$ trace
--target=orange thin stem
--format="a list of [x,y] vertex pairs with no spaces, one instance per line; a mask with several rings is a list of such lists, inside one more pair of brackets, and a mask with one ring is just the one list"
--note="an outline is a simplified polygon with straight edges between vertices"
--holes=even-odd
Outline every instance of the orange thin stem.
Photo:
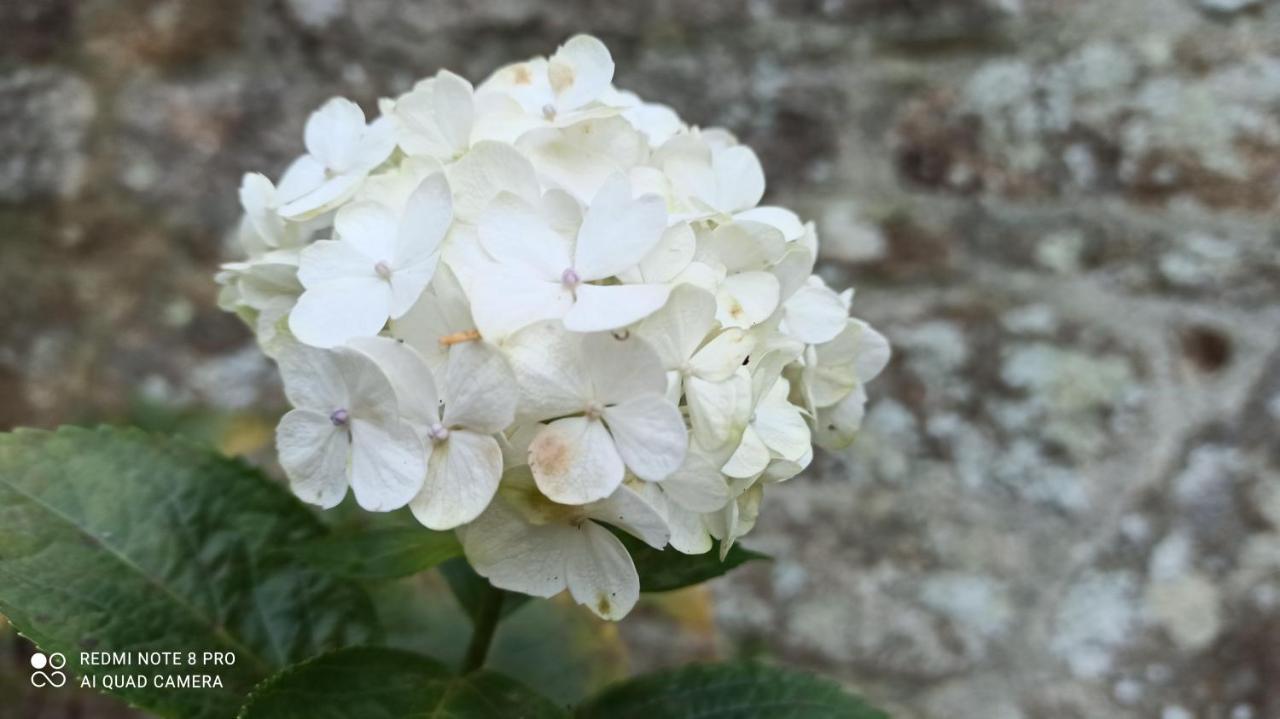
[[443,346],[447,347],[461,343],[479,340],[481,336],[478,330],[474,329],[468,329],[439,337],[439,343]]

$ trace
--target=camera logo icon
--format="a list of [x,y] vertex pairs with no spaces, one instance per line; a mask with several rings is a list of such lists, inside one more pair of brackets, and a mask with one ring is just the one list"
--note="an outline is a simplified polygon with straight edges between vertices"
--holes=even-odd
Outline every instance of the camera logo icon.
[[61,670],[66,667],[66,657],[60,653],[53,653],[46,655],[37,651],[30,659],[30,663],[34,671],[30,678],[32,686],[40,688],[45,687],[59,688],[65,686],[67,679],[67,674]]

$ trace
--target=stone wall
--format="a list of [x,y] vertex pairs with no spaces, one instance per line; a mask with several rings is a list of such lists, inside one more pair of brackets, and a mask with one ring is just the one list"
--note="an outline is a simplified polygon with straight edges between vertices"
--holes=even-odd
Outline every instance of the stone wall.
[[[278,172],[297,151],[306,114],[333,93],[372,103],[445,65],[478,80],[505,59],[548,52],[572,32],[592,31],[613,48],[619,84],[670,104],[693,123],[726,125],[759,151],[770,179],[770,198],[816,219],[827,249],[821,272],[836,285],[856,285],[855,312],[887,332],[897,352],[888,374],[872,386],[869,419],[855,447],[771,492],[751,544],[777,557],[714,586],[721,653],[756,650],[836,674],[907,717],[1263,719],[1280,716],[1280,3],[1267,0],[724,0],[629,2],[295,0],[155,2],[139,0],[25,0],[0,4],[0,427],[132,417],[140,403],[182,413],[205,407],[239,418],[280,408],[273,371],[235,320],[214,307],[213,267],[229,255],[238,175],[254,168]],[[638,665],[686,658],[653,627],[663,618],[645,613],[623,627]]]

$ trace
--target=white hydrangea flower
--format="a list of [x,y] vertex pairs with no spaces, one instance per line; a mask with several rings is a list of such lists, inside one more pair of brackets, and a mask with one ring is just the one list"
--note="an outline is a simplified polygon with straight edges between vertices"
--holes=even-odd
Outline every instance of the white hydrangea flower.
[[751,396],[749,377],[737,372],[755,346],[756,338],[737,328],[718,329],[716,318],[716,299],[707,292],[692,285],[681,285],[674,291],[668,304],[637,327],[637,333],[654,347],[668,375],[668,396],[675,401],[685,397],[692,432],[699,445],[708,450],[717,450],[741,434],[740,418],[750,411]]
[[721,470],[727,475],[736,478],[748,478],[761,475],[775,459],[798,464],[803,461],[807,464],[806,455],[811,452],[811,434],[802,409],[789,401],[790,382],[779,374],[782,368],[777,356],[785,352],[774,351],[757,365],[752,374],[752,410],[738,448]]
[[469,149],[475,117],[473,87],[465,79],[446,70],[441,70],[435,77],[418,83],[411,91],[394,102],[390,107],[391,115],[396,124],[398,145],[409,155],[428,156],[444,161],[454,160]]
[[451,193],[442,174],[426,178],[409,199],[403,212],[398,215],[390,208],[374,202],[353,203],[341,209],[334,220],[338,240],[319,240],[301,251],[298,276],[305,289],[290,317],[290,328],[301,341],[314,346],[327,347],[338,345],[350,338],[377,334],[390,318],[399,317],[410,309],[433,278],[443,238],[452,220]]
[[576,334],[551,321],[531,326],[511,337],[504,345],[513,366],[521,394],[519,415],[526,421],[551,420],[535,435],[528,449],[529,464],[540,490],[552,500],[565,504],[583,504],[607,497],[621,484],[627,469],[642,480],[662,481],[682,464],[688,435],[678,408],[665,397],[666,380],[658,356],[639,338],[620,339],[609,333]]
[[604,525],[616,527],[659,549],[667,544],[669,533],[662,516],[628,486],[619,486],[608,498],[582,505],[568,506],[552,502],[539,491],[527,468],[517,468],[506,475],[499,496],[477,520],[458,531],[468,559],[477,572],[497,587],[547,598],[568,589],[573,599],[604,619],[620,619],[631,610],[639,597],[639,578],[634,565],[623,544]]
[[671,288],[669,284],[592,284],[608,279],[640,263],[661,240],[667,223],[660,198],[652,195],[632,198],[628,179],[618,174],[598,192],[571,240],[556,230],[539,210],[510,195],[500,196],[480,222],[479,239],[496,266],[473,287],[473,312],[481,332],[487,336],[503,336],[542,319],[562,318],[566,328],[582,333],[616,329],[638,321],[664,305]]
[[429,444],[425,481],[420,492],[409,505],[414,515],[423,525],[437,530],[450,529],[475,519],[488,504],[497,490],[503,467],[502,450],[494,436],[512,423],[517,399],[511,370],[501,353],[488,343],[463,342],[450,351],[439,388],[421,355],[404,344],[386,336],[353,339],[351,345],[374,359],[388,376],[395,391],[402,415]]
[[291,220],[300,220],[313,217],[336,206],[353,195],[368,174],[384,162],[395,148],[396,140],[391,123],[382,118],[366,125],[364,114],[357,104],[343,98],[332,98],[309,117],[305,129],[305,142],[308,153],[295,163],[296,183],[290,183],[289,201],[279,208],[279,215]]
[[323,350],[296,345],[278,358],[288,399],[295,408],[283,417],[276,431],[281,465],[290,479],[293,490],[303,500],[328,508],[338,505],[350,485],[360,506],[371,511],[388,511],[405,506],[420,491],[427,467],[422,442],[407,421],[401,417],[390,382],[370,357],[347,347]]
[[423,526],[457,532],[472,566],[496,586],[546,597],[564,590],[603,618],[620,619],[638,600],[639,576],[615,530],[681,553],[725,552],[755,525],[766,485],[797,476],[813,459],[813,445],[847,447],[861,424],[869,383],[889,362],[889,343],[868,324],[848,315],[853,291],[835,292],[813,273],[820,243],[815,227],[784,207],[761,205],[766,181],[759,157],[725,130],[687,125],[672,109],[613,86],[614,60],[599,39],[576,35],[550,55],[503,66],[477,86],[445,69],[377,105],[381,116],[368,121],[358,105],[337,97],[309,116],[304,153],[277,180],[250,172],[238,188],[244,216],[236,231],[246,258],[221,267],[219,305],[242,317],[280,368],[291,405],[276,431],[280,460],[298,497],[331,508],[350,491],[361,508],[383,512],[407,506]]
[[548,124],[564,126],[591,116],[591,105],[601,99],[610,89],[615,66],[607,47],[595,37],[579,35],[569,39],[548,59],[539,58],[507,66],[494,73],[481,87],[481,93],[498,93],[511,98],[522,108],[530,120],[538,118]]

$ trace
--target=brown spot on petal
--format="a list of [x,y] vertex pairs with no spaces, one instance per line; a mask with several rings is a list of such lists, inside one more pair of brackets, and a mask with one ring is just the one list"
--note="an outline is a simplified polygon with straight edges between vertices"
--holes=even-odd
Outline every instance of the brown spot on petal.
[[529,449],[529,464],[536,477],[542,482],[558,483],[568,472],[573,454],[572,448],[561,432],[549,427],[538,434],[531,443]]
[[573,68],[563,63],[554,62],[548,65],[548,76],[551,87],[558,94],[562,93],[572,85],[575,79],[575,74]]
[[600,614],[607,617],[610,614],[612,607],[611,603],[607,597],[603,595],[599,595],[597,602],[597,609]]
[[532,83],[533,79],[532,74],[527,65],[521,64],[513,67],[513,82],[518,85],[528,85]]

